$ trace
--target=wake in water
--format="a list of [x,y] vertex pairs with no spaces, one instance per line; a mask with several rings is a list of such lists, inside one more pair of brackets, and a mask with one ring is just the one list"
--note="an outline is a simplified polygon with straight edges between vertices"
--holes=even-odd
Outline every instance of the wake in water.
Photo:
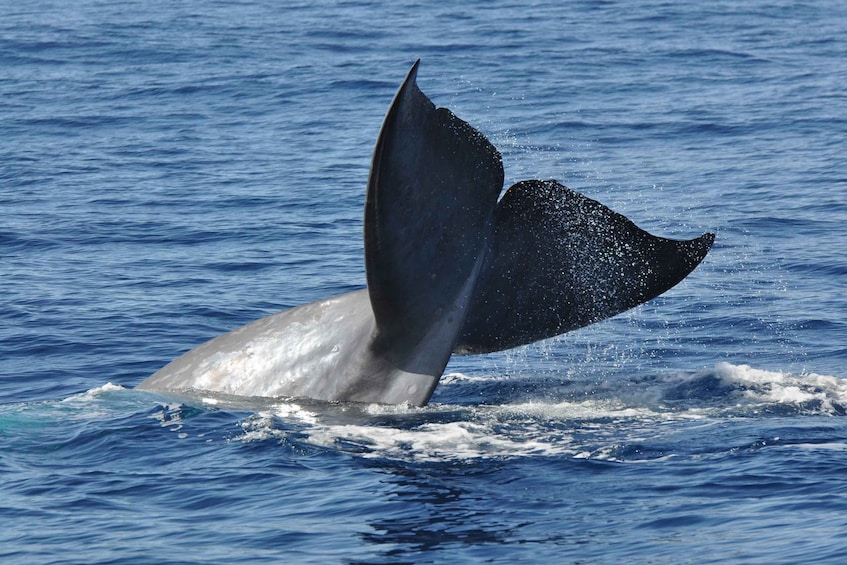
[[[727,448],[716,439],[711,447],[705,437],[727,422],[768,417],[811,416],[844,416],[847,412],[847,380],[819,374],[788,374],[721,362],[711,370],[597,383],[570,382],[566,389],[534,387],[536,398],[523,398],[497,405],[432,404],[422,408],[406,405],[338,404],[309,401],[206,397],[200,407],[177,399],[163,403],[155,396],[110,384],[59,401],[3,406],[0,416],[4,428],[61,428],[69,430],[95,422],[111,423],[141,412],[180,439],[205,435],[210,431],[194,429],[189,420],[198,414],[220,411],[236,414],[243,412],[238,430],[218,437],[227,441],[249,443],[274,441],[310,449],[327,449],[366,458],[425,462],[558,456],[605,461],[650,461],[670,457],[686,457],[713,449],[718,452]],[[481,387],[532,385],[527,378],[488,378],[454,373],[443,378],[452,398],[477,398]]]
[[[603,460],[634,461],[688,455],[687,447],[655,447],[663,437],[691,434],[730,419],[770,416],[843,416],[847,410],[847,380],[816,374],[794,375],[723,363],[711,370],[621,381],[615,387],[586,385],[573,387],[566,398],[542,397],[497,405],[467,405],[435,404],[425,407],[370,405],[317,405],[291,401],[264,406],[242,422],[242,432],[231,440],[249,442],[273,439],[289,442],[294,441],[355,454],[367,458],[385,458],[422,461],[539,456],[565,456]],[[491,379],[454,374],[446,376],[442,386],[460,389],[455,396],[476,398],[474,388],[491,385]],[[516,386],[512,379],[499,379],[503,386]]]

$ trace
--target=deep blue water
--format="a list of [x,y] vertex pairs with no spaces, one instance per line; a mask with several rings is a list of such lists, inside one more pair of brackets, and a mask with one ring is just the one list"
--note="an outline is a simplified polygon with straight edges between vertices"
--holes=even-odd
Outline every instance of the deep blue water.
[[[2,2],[0,6],[0,558],[3,563],[465,562],[674,563],[843,563],[847,555],[847,6],[841,1],[778,2],[389,2],[125,2]],[[623,213],[651,232],[681,238],[714,229],[718,241],[702,266],[665,296],[621,316],[546,342],[499,354],[454,358],[429,407],[415,408],[270,401],[263,405],[185,403],[131,390],[162,365],[204,340],[272,312],[363,286],[362,207],[371,151],[387,106],[413,60],[421,58],[419,84],[429,96],[483,131],[502,150],[508,183],[527,178],[555,178]]]

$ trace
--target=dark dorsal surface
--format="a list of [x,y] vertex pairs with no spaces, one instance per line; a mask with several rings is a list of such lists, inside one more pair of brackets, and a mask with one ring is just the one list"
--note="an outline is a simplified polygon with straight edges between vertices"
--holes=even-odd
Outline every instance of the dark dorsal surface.
[[456,351],[464,353],[480,353],[506,349],[557,335],[615,315],[657,296],[677,284],[703,260],[715,238],[711,233],[687,242],[652,236],[621,214],[554,181],[529,180],[517,183],[506,192],[497,208],[494,235]]
[[[375,348],[406,370],[430,373],[443,370],[462,325],[465,311],[490,234],[495,207],[503,184],[503,170],[500,154],[483,135],[445,108],[437,108],[419,89],[415,82],[419,63],[415,63],[393,101],[384,121],[374,153],[365,206],[365,255],[368,287],[378,332]],[[428,349],[427,359],[419,359],[409,366],[409,356],[422,347]],[[432,348],[445,348],[442,359],[432,355]]]

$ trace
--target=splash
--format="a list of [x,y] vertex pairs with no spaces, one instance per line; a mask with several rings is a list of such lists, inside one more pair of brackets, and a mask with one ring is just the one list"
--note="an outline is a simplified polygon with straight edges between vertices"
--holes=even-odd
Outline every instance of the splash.
[[[429,462],[536,457],[564,457],[630,463],[659,460],[678,455],[671,450],[653,447],[678,434],[703,430],[731,418],[765,417],[769,415],[832,416],[844,415],[847,404],[847,380],[812,373],[796,375],[723,362],[709,370],[617,381],[615,387],[606,382],[592,393],[590,387],[578,387],[578,397],[542,398],[495,405],[432,404],[422,408],[405,405],[309,405],[281,402],[245,420],[238,440],[248,442],[275,439],[348,453],[363,458]],[[452,373],[445,384],[452,387],[475,387],[487,379]],[[493,379],[507,384],[508,379]]]

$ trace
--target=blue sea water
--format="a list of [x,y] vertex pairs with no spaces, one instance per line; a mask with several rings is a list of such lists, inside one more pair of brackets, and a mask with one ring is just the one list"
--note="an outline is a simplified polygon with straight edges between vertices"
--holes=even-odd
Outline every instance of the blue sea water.
[[[844,563],[847,554],[847,4],[836,0],[799,2],[530,1],[526,2],[346,1],[1,1],[0,8],[0,560],[4,563],[328,563],[553,562],[566,563]],[[179,354],[205,340],[274,311],[364,286],[362,210],[370,157],[384,112],[410,65],[421,57],[419,84],[429,96],[484,132],[502,150],[508,183],[527,178],[555,178],[615,209],[656,234],[682,238],[716,230],[717,242],[704,263],[676,289],[633,311],[558,338],[496,355],[455,357],[428,407],[416,408],[269,400],[263,404],[184,402],[132,390],[134,386]]]

